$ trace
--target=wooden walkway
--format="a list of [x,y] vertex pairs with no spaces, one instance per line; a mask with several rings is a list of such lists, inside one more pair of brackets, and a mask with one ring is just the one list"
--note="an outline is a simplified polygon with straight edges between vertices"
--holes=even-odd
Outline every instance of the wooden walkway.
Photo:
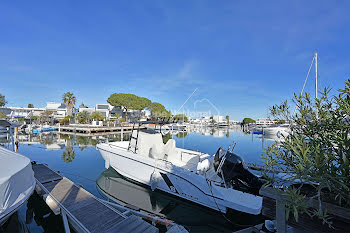
[[33,164],[34,175],[38,184],[59,206],[61,210],[62,216],[67,215],[69,222],[76,232],[104,232],[108,233],[117,232],[158,232],[158,229],[140,218],[133,215],[127,216],[120,212],[112,208],[100,201],[94,196],[84,189],[58,173],[52,170],[47,166],[43,164]]
[[[70,125],[66,126],[61,126],[58,128],[59,132],[65,133],[63,132],[71,133],[75,133],[93,135],[104,133],[104,134],[109,133],[128,132],[126,131],[131,132],[133,128],[132,126],[118,126],[114,127],[102,126],[83,126]],[[140,126],[140,130],[142,128],[145,128],[145,126]]]

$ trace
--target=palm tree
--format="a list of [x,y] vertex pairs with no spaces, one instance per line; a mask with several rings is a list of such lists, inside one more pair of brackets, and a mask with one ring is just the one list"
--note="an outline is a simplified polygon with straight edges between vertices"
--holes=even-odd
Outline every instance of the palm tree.
[[62,98],[62,101],[66,104],[67,108],[68,115],[72,115],[73,109],[74,106],[76,102],[76,98],[73,93],[69,92],[68,92],[64,93],[64,94]]
[[67,142],[65,151],[62,152],[62,158],[65,163],[69,163],[73,161],[75,158],[75,150],[73,148],[72,139],[68,138],[70,139],[67,139]]

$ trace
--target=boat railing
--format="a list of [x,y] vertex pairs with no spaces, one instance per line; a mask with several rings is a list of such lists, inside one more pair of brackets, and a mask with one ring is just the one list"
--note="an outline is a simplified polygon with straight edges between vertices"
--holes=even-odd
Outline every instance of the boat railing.
[[198,156],[198,162],[200,162],[200,157],[202,154],[203,153],[198,153],[200,154],[196,153],[184,151],[181,151],[181,162],[183,159],[183,154],[186,154]]
[[112,149],[112,147],[116,147],[124,150],[128,150],[126,149],[128,148],[119,146],[109,143],[108,144]]

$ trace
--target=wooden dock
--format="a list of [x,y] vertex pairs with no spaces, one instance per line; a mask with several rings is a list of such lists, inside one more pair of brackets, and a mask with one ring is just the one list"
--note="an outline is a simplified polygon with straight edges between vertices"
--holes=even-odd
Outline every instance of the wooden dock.
[[43,164],[33,164],[32,166],[35,178],[40,188],[54,200],[59,207],[62,216],[66,231],[69,232],[68,221],[71,227],[77,232],[104,232],[108,233],[117,232],[157,232],[160,230],[149,223],[134,215],[126,215],[120,212],[104,203],[84,189],[58,173],[52,170],[47,166]]
[[[287,230],[292,227],[295,229],[294,232],[328,232],[337,233],[350,232],[350,211],[346,208],[323,202],[322,206],[323,210],[327,209],[327,216],[331,219],[334,228],[330,228],[319,219],[316,217],[312,218],[306,213],[299,214],[298,222],[296,221],[291,213],[289,218],[287,221],[286,210],[286,205],[289,201],[289,197],[285,193],[276,190],[270,187],[262,187],[259,192],[262,197],[263,195],[263,205],[262,214],[267,217],[271,219],[276,219],[277,232],[285,233],[289,231]],[[320,206],[317,200],[310,198],[306,202],[309,207],[316,209]]]
[[[127,132],[131,132],[133,128],[132,126],[117,126],[113,127],[103,126],[83,126],[69,125],[67,126],[61,126],[58,128],[59,132],[64,133],[84,134],[85,135],[96,135],[111,134]],[[140,126],[140,129],[146,127],[144,126]]]

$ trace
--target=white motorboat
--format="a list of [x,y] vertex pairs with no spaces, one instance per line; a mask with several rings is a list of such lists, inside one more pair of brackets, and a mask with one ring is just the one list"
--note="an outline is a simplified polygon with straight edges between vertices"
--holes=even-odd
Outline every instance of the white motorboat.
[[34,174],[30,160],[26,157],[17,153],[11,151],[0,146],[0,226],[15,212],[19,209],[32,194],[36,184],[34,177]]
[[230,209],[256,215],[260,214],[262,206],[262,197],[258,196],[258,192],[262,184],[258,177],[251,173],[245,166],[241,158],[233,153],[220,148],[215,155],[210,155],[185,149],[177,148],[173,139],[169,139],[166,144],[163,143],[161,134],[153,131],[138,131],[134,130],[130,141],[103,143],[96,146],[104,159],[106,168],[112,167],[120,174],[128,178],[146,185],[150,186],[152,190],[157,189],[198,204],[225,213]]
[[169,127],[171,130],[185,131],[187,126],[185,124],[181,123],[172,123],[174,124],[170,124]]
[[263,131],[264,135],[269,136],[277,136],[279,138],[283,136],[285,137],[289,135],[291,131],[290,129],[290,125],[288,124],[281,124],[281,125],[273,127],[268,127],[263,129]]
[[150,124],[146,125],[146,128],[150,130],[163,131],[169,131],[170,129],[168,125],[159,125],[153,124]]

